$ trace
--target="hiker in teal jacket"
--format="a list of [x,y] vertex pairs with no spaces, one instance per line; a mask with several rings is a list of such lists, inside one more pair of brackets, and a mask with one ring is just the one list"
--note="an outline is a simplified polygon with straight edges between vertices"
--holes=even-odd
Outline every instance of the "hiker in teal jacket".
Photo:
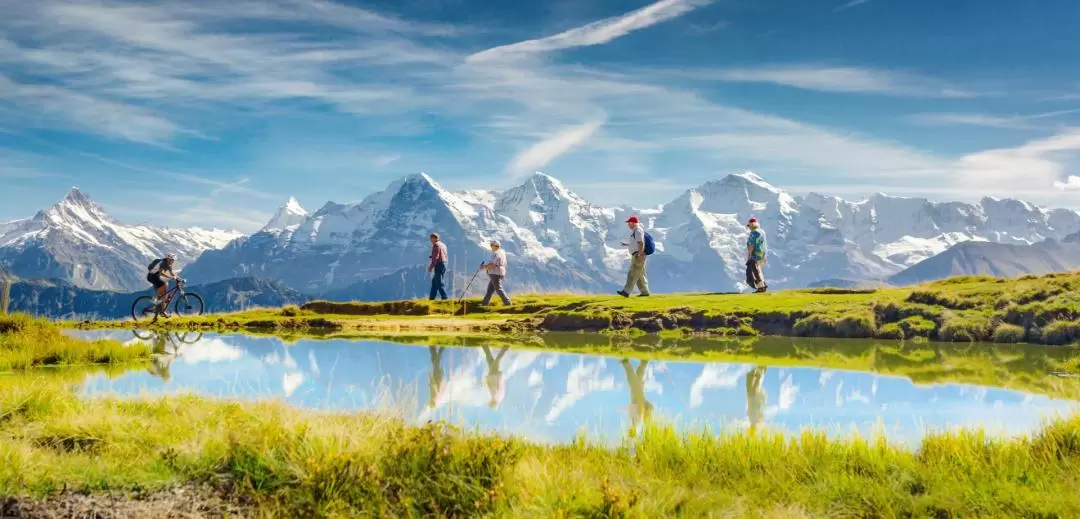
[[761,229],[757,219],[752,217],[748,221],[747,226],[750,231],[747,242],[746,276],[747,280],[747,285],[758,293],[766,291],[768,287],[764,280],[763,267],[766,262],[767,247],[765,231]]

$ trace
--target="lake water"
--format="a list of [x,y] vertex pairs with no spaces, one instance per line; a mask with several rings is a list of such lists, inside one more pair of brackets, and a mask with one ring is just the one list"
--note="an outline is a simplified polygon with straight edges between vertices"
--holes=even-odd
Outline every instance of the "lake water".
[[[886,434],[891,442],[910,445],[930,430],[983,426],[990,435],[1007,436],[1034,431],[1044,419],[1077,411],[1077,401],[1059,397],[1077,382],[1041,370],[1054,350],[1023,349],[973,359],[924,345],[939,360],[920,350],[902,357],[869,343],[834,345],[789,339],[771,343],[789,354],[756,356],[753,350],[740,353],[747,362],[649,360],[499,347],[418,346],[371,340],[285,340],[274,337],[209,334],[159,334],[124,331],[70,331],[84,338],[108,337],[133,342],[148,337],[158,353],[151,368],[114,377],[91,375],[80,388],[86,396],[109,394],[129,395],[189,392],[223,398],[280,398],[298,407],[334,410],[364,410],[396,414],[417,423],[432,419],[443,419],[472,429],[516,435],[540,442],[569,442],[580,434],[607,444],[620,443],[642,420],[659,418],[682,429],[720,431],[744,428],[753,423],[792,434],[807,426],[828,432],[832,436]],[[804,352],[819,352],[823,360],[838,365],[865,363],[876,371],[789,365]],[[981,368],[1002,386],[955,382],[969,379]],[[918,373],[918,384],[896,372]]]

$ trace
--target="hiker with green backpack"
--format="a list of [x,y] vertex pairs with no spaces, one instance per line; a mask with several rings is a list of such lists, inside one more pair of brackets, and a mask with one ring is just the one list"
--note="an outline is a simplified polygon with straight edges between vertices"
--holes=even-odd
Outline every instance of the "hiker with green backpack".
[[644,231],[636,216],[631,216],[626,222],[631,232],[631,239],[629,243],[621,241],[622,245],[627,247],[631,255],[631,263],[624,288],[616,293],[628,298],[636,285],[640,293],[639,296],[645,297],[650,295],[648,286],[646,266],[646,257],[654,252],[654,245],[652,237]]

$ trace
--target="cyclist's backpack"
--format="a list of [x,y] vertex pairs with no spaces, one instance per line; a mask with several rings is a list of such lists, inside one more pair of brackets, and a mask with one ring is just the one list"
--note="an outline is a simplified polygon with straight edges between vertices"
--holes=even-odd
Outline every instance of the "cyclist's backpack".
[[645,231],[644,236],[644,249],[645,255],[651,255],[655,252],[655,247],[653,239],[649,233]]
[[154,270],[162,260],[160,259],[154,259],[148,266],[148,272],[153,272]]

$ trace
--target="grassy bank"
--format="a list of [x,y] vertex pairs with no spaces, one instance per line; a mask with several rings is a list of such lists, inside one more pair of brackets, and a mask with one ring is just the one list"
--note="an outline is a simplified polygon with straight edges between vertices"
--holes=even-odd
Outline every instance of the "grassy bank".
[[46,320],[33,318],[23,314],[0,315],[0,372],[19,371],[40,367],[51,367],[108,364],[123,364],[149,361],[151,349],[141,344],[126,346],[116,341],[105,340],[88,342],[70,337],[62,333],[58,327]]
[[191,498],[170,489],[189,488],[201,503],[216,502],[237,512],[302,516],[429,516],[564,517],[703,516],[722,508],[734,515],[862,517],[951,516],[1067,517],[1080,513],[1080,418],[1055,422],[1031,437],[1008,441],[988,440],[976,432],[930,436],[914,453],[876,441],[832,441],[811,432],[789,441],[765,430],[718,437],[708,434],[678,435],[664,425],[650,425],[634,444],[612,451],[583,443],[552,448],[518,440],[462,433],[438,425],[416,428],[394,419],[358,414],[327,414],[297,411],[279,403],[227,403],[182,396],[151,400],[80,399],[57,384],[0,381],[0,495],[22,495],[24,509],[64,500],[56,495],[63,488],[102,493],[124,491],[179,500]]
[[[1080,272],[1008,279],[981,277],[958,277],[914,287],[870,290],[815,289],[781,291],[763,294],[681,294],[626,298],[615,296],[516,296],[514,306],[479,307],[476,300],[467,301],[463,308],[450,302],[421,300],[378,303],[341,303],[318,301],[298,307],[168,320],[158,326],[175,328],[292,331],[320,330],[449,331],[468,333],[503,333],[549,331],[602,331],[633,334],[681,331],[727,336],[781,335],[785,336],[925,340],[964,342],[1030,343],[1062,345],[1080,341]],[[92,327],[132,327],[132,321],[82,323]]]

